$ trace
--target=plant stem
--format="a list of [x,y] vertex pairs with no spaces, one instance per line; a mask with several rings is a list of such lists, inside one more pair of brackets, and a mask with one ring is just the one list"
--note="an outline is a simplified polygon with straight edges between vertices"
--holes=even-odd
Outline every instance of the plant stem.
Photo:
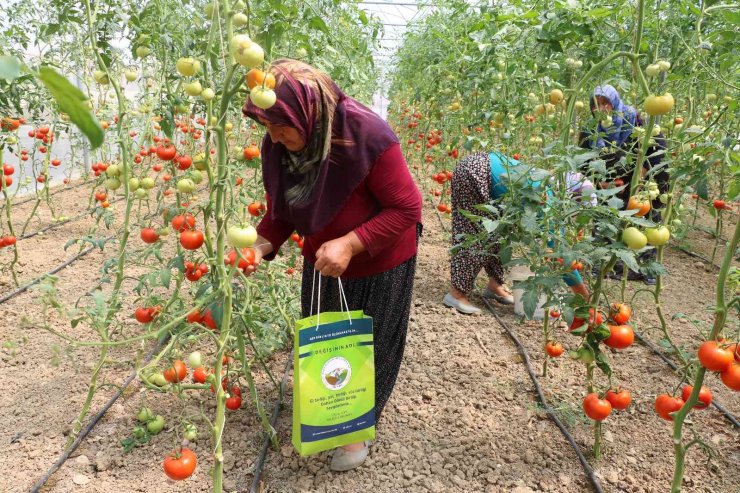
[[[700,365],[693,383],[693,389],[689,398],[678,412],[674,416],[673,436],[675,460],[674,472],[671,493],[679,493],[682,485],[686,452],[689,445],[684,446],[682,440],[682,427],[689,412],[698,401],[698,396],[704,381],[706,369]],[[725,286],[729,270],[732,264],[733,256],[740,240],[740,221],[735,225],[735,231],[732,239],[727,245],[716,286],[716,303],[714,324],[708,340],[716,340],[724,327],[727,316],[728,308],[725,302]]]

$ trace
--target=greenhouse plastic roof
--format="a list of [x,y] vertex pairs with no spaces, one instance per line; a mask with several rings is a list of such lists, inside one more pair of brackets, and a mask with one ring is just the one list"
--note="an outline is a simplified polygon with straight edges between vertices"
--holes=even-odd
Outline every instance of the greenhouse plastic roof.
[[424,15],[427,10],[433,7],[427,2],[415,2],[408,0],[391,1],[387,0],[369,0],[358,2],[360,8],[378,18],[383,24],[384,29],[380,36],[380,43],[378,48],[374,50],[376,66],[381,69],[381,85],[378,92],[374,98],[373,110],[385,118],[387,107],[387,101],[384,97],[387,92],[387,82],[386,77],[392,68],[393,56],[401,44],[403,35],[410,24]]

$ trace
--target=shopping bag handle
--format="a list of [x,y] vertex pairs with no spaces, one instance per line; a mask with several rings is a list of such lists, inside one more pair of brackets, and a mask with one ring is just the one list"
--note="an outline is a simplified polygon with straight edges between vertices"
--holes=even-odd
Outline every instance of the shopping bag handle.
[[[318,329],[320,322],[320,312],[321,290],[321,272],[314,268],[312,282],[311,303],[309,316],[313,316],[313,312],[314,292],[316,292],[317,306],[317,317],[316,328]],[[344,291],[341,278],[337,277],[338,282],[340,303],[340,310],[346,311],[350,325],[352,325],[351,314],[345,292]],[[315,289],[316,279],[317,272],[319,277],[318,289]]]

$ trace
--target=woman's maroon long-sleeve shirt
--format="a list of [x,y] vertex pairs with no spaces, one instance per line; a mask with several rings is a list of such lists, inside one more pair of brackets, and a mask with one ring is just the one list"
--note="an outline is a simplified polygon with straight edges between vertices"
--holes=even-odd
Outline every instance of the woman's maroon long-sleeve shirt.
[[[410,174],[399,144],[394,144],[381,154],[368,175],[353,192],[333,221],[321,231],[304,238],[303,256],[312,263],[316,262],[316,252],[323,243],[343,236],[354,230],[366,250],[353,256],[342,278],[365,277],[383,272],[398,266],[416,254],[416,225],[421,219],[422,198]],[[265,258],[269,261],[294,231],[294,225],[288,221],[270,219],[268,213],[257,226],[258,233],[273,245],[273,253]]]

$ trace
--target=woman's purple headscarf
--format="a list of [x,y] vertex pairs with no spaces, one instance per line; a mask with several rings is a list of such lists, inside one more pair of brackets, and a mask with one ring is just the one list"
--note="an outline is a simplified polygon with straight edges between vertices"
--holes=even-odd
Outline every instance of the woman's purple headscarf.
[[258,117],[271,123],[293,127],[299,131],[307,145],[301,152],[290,152],[281,143],[274,143],[267,134],[262,143],[262,168],[264,185],[269,197],[271,218],[292,222],[299,234],[310,235],[322,231],[341,209],[354,190],[365,178],[381,154],[398,140],[386,122],[368,108],[344,94],[328,76],[307,64],[295,60],[281,59],[273,63],[270,72],[275,75],[277,103],[267,110],[258,109],[248,98],[242,113],[260,123]]
[[624,104],[621,99],[617,90],[612,85],[604,85],[595,87],[591,99],[591,109],[593,113],[597,107],[596,97],[601,96],[607,98],[613,107],[612,124],[609,128],[604,128],[600,122],[598,128],[599,137],[596,141],[596,148],[602,148],[608,146],[621,147],[630,135],[637,123],[637,114],[635,108]]

